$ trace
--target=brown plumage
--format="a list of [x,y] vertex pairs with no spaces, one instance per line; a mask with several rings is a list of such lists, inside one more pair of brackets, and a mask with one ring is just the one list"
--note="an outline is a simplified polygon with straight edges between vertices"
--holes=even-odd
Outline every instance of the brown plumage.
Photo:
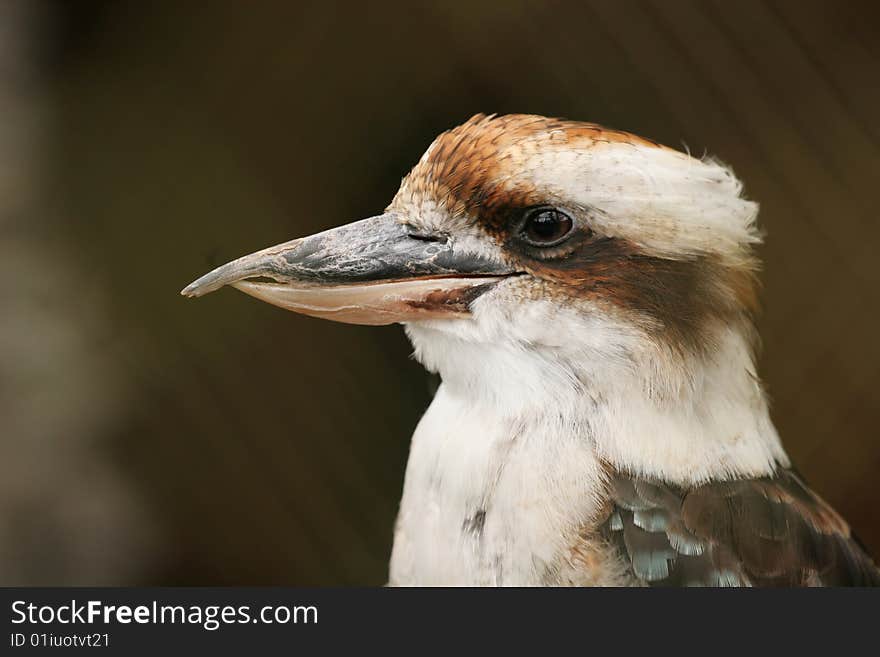
[[680,488],[665,483],[616,474],[610,480],[610,494],[613,504],[608,517],[602,526],[602,534],[615,545],[637,579],[651,585],[678,586],[880,586],[880,572],[853,538],[846,522],[791,471],[781,470],[773,477],[707,483],[693,488]]
[[526,153],[549,147],[563,148],[575,145],[586,148],[593,144],[624,143],[662,148],[666,147],[636,135],[590,123],[532,115],[515,114],[502,116],[477,114],[464,123],[439,135],[432,146],[404,179],[395,201],[399,204],[426,197],[443,206],[454,216],[477,216],[488,231],[503,225],[506,210],[515,207],[525,207],[542,201],[540,191],[531,185],[521,183],[513,188],[507,185],[509,172],[516,169],[518,160]]

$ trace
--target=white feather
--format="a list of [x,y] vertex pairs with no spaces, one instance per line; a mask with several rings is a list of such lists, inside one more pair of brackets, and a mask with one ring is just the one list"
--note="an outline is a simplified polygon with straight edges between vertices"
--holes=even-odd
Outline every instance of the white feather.
[[590,221],[599,232],[610,237],[622,237],[657,255],[678,258],[711,253],[719,256],[729,266],[741,266],[750,260],[750,248],[761,240],[756,223],[758,205],[741,197],[742,185],[729,169],[711,159],[700,160],[670,149],[622,143],[599,143],[583,149],[543,149],[529,156],[508,182],[514,187],[522,177],[563,203],[576,203],[596,210]]
[[[744,338],[728,328],[718,327],[717,352],[710,358],[681,361],[634,328],[599,309],[567,308],[542,300],[509,303],[515,280],[501,284],[475,302],[473,318],[412,323],[406,327],[417,357],[429,370],[441,373],[443,384],[413,438],[391,564],[391,584],[562,584],[571,545],[593,520],[603,491],[602,464],[682,485],[732,477],[767,475],[787,459],[769,417],[765,397],[754,377],[751,353]],[[486,512],[483,530],[478,537],[463,528],[480,508]],[[618,583],[620,575],[609,564],[592,583]]]

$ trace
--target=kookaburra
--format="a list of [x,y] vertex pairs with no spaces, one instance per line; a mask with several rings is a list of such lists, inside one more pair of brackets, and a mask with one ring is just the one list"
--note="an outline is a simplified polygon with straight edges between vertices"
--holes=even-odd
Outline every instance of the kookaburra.
[[729,169],[713,159],[698,159],[637,136],[592,124],[527,115],[477,116],[437,137],[407,177],[383,214],[244,256],[207,274],[182,291],[196,297],[227,285],[293,312],[357,324],[403,323],[419,361],[443,380],[412,438],[390,565],[390,585],[680,585],[737,586],[864,585],[880,583],[880,573],[851,535],[847,523],[794,473],[768,413],[768,403],[755,369],[757,286],[757,205],[743,197],[741,184]]

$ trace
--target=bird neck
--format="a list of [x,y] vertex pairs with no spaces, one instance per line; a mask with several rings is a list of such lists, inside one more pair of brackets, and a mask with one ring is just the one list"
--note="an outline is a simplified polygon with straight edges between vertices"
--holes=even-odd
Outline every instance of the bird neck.
[[481,412],[525,428],[555,426],[568,437],[579,436],[601,462],[619,470],[683,485],[711,480],[771,475],[778,465],[789,464],[769,415],[767,400],[755,371],[751,346],[746,331],[719,325],[705,343],[711,345],[705,353],[685,355],[655,342],[610,331],[620,339],[607,338],[597,344],[558,344],[546,347],[517,340],[480,340],[459,325],[450,331],[446,325],[408,325],[407,330],[418,360],[430,370],[440,374],[447,392],[471,412]]

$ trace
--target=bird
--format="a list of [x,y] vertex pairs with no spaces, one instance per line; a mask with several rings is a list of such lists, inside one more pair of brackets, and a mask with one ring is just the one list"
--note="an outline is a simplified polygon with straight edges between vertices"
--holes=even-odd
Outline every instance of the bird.
[[198,297],[227,285],[276,306],[309,316],[363,325],[402,324],[419,362],[442,381],[412,436],[390,560],[389,586],[867,586],[880,584],[880,572],[841,516],[805,484],[792,465],[768,412],[768,398],[756,371],[759,270],[757,204],[745,196],[742,184],[729,167],[710,157],[699,158],[636,135],[590,123],[525,114],[477,115],[435,138],[382,214],[258,251],[221,266],[181,290],[186,297]]

